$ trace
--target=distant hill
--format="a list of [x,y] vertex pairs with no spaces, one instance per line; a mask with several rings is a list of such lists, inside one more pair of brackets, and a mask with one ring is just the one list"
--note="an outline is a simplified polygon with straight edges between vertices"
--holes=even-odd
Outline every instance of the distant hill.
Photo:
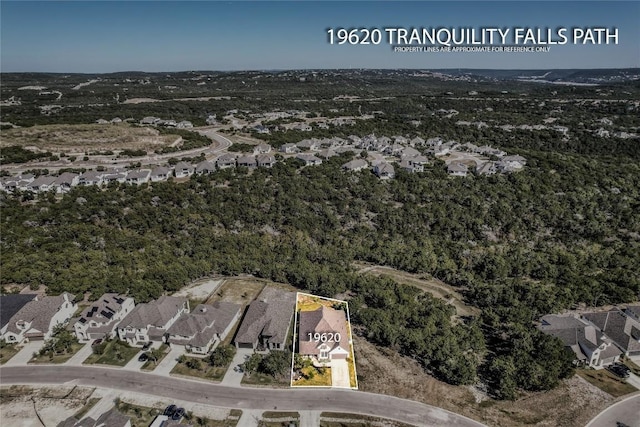
[[640,68],[631,68],[619,69],[616,68],[612,69],[564,69],[542,70],[503,70],[481,69],[464,69],[430,70],[437,72],[454,76],[475,76],[498,80],[511,80],[530,81],[554,83],[570,83],[599,84],[640,80]]

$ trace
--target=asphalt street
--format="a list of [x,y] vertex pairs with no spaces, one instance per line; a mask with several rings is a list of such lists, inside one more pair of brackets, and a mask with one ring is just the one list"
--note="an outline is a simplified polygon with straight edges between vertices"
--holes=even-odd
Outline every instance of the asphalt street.
[[41,366],[0,367],[0,381],[2,385],[25,384],[67,384],[102,387],[123,391],[132,391],[165,398],[178,398],[193,402],[228,408],[259,410],[300,411],[326,411],[356,413],[393,419],[418,426],[453,426],[475,427],[484,425],[461,415],[435,407],[417,402],[389,396],[358,391],[329,389],[276,389],[231,387],[194,380],[181,379],[140,372],[126,371],[117,368],[61,366],[45,365]]

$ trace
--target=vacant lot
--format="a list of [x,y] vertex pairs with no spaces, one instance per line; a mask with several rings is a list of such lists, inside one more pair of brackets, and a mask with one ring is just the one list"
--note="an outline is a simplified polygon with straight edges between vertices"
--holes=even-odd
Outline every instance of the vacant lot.
[[24,128],[19,128],[4,130],[0,146],[20,145],[26,147],[34,147],[44,151],[74,153],[82,153],[86,151],[99,151],[119,149],[136,149],[149,150],[169,145],[180,137],[176,135],[162,135],[154,128],[132,126],[126,123],[116,124],[48,125],[40,125]]
[[431,294],[435,297],[445,300],[448,304],[452,304],[456,309],[457,316],[462,316],[479,315],[480,310],[464,303],[462,295],[454,288],[435,278],[426,278],[420,275],[413,274],[385,266],[373,265],[365,263],[354,263],[360,273],[372,274],[378,276],[385,276],[391,278],[401,284],[406,284],[414,286]]
[[246,276],[240,277],[231,277],[224,279],[224,281],[207,301],[206,304],[210,304],[216,301],[221,301],[230,302],[238,304],[247,305],[256,298],[266,285],[272,286],[295,292],[297,290],[289,285],[277,283],[262,279]]
[[543,393],[522,393],[516,401],[497,401],[489,398],[474,388],[466,386],[452,386],[437,380],[423,370],[417,362],[389,349],[380,348],[355,335],[354,345],[358,367],[358,385],[360,390],[398,396],[438,406],[480,421],[490,426],[525,426],[529,425],[574,427],[583,426],[613,400],[612,396],[593,386],[577,375],[568,380],[563,381],[560,386],[551,391]]
[[629,384],[624,380],[616,376],[612,373],[605,369],[601,370],[581,369],[577,371],[580,376],[590,383],[613,396],[617,397],[638,391],[636,388]]

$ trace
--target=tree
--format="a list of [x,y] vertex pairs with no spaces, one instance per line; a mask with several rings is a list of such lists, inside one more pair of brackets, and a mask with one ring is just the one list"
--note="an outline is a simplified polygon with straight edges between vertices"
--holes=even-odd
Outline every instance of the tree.
[[211,354],[209,357],[209,362],[211,366],[220,367],[224,367],[228,365],[232,361],[235,354],[235,348],[231,345],[219,345]]

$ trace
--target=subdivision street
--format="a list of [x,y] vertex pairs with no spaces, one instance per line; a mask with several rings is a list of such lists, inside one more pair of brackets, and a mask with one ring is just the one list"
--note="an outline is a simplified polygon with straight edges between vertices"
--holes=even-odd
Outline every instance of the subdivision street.
[[111,368],[41,365],[43,366],[31,366],[0,367],[0,381],[2,385],[32,384],[40,385],[68,384],[100,387],[123,391],[131,391],[170,399],[178,397],[192,402],[227,408],[288,411],[331,411],[363,414],[393,419],[418,426],[454,426],[475,427],[484,425],[461,415],[435,407],[417,402],[384,395],[348,390],[322,389],[278,389],[229,387],[195,380],[189,380]]

